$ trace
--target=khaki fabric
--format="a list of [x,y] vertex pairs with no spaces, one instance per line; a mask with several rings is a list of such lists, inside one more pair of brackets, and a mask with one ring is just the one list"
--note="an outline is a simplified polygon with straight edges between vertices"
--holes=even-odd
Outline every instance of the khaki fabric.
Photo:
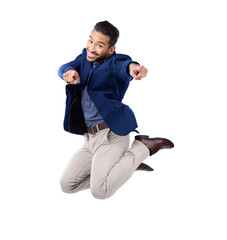
[[61,186],[63,191],[67,193],[75,193],[85,189],[90,188],[92,194],[95,198],[104,199],[111,196],[131,177],[133,173],[141,163],[143,161],[149,156],[149,149],[144,144],[139,141],[135,140],[132,144],[131,148],[129,148],[130,143],[130,139],[129,135],[125,136],[118,136],[107,128],[93,135],[88,133],[84,134],[85,142],[82,148],[73,155],[61,177]]

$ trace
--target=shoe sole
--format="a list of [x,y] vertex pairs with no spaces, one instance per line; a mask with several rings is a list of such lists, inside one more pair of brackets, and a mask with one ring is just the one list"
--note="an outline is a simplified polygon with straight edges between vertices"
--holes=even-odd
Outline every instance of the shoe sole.
[[[135,138],[136,140],[149,139],[149,137],[148,135],[139,135],[135,136]],[[174,143],[168,139],[164,138],[160,138],[159,137],[155,138],[150,138],[151,139],[165,140],[171,143],[172,145],[171,149],[172,148],[174,147]]]
[[144,139],[148,139],[150,137],[147,135],[139,135],[135,136],[135,139],[138,140]]

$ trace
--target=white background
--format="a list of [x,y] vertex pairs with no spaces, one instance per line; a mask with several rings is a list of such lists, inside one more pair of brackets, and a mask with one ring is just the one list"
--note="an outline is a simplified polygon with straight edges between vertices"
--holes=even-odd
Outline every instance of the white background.
[[[28,240],[53,239],[97,239],[102,240],[111,239],[198,240],[205,239],[226,240],[227,206],[226,187],[227,181],[226,170],[226,113],[227,47],[226,25],[227,19],[225,1],[180,0],[136,1],[68,1],[43,1],[2,1],[0,5],[1,42],[0,46],[1,70],[0,106],[1,112],[0,137],[1,135],[0,184],[1,197],[0,214],[1,225],[0,238],[5,240],[20,239]],[[72,60],[81,52],[95,23],[103,20],[108,20],[118,27],[121,34],[117,47],[117,52],[127,54],[148,68],[150,72],[145,80],[132,82],[124,100],[136,113],[140,133],[169,138],[176,144],[174,150],[165,150],[145,161],[155,169],[152,173],[138,172],[109,200],[95,200],[89,190],[73,195],[62,194],[59,184],[61,174],[70,157],[83,144],[83,138],[64,132],[62,126],[65,100],[64,83],[57,75],[57,70],[62,64]]]

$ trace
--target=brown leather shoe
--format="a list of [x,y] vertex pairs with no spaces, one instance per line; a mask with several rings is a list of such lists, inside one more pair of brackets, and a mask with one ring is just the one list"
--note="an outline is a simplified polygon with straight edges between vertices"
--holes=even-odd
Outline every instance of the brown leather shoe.
[[139,135],[135,137],[135,139],[140,141],[144,144],[145,144],[147,148],[148,148],[152,151],[152,155],[158,152],[159,150],[164,149],[170,149],[174,147],[174,145],[170,140],[163,138],[150,138],[146,135]]
[[153,169],[149,166],[147,164],[141,163],[137,169],[136,170],[136,171],[140,170],[145,171],[153,171]]

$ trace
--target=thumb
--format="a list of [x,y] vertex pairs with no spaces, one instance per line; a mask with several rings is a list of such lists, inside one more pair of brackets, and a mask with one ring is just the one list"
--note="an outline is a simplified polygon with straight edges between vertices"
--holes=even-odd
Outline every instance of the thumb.
[[142,69],[144,67],[142,66],[137,67],[139,68],[134,68],[133,73],[134,71],[134,74],[138,75]]
[[72,75],[72,77],[75,81],[79,76],[79,75],[75,70]]

